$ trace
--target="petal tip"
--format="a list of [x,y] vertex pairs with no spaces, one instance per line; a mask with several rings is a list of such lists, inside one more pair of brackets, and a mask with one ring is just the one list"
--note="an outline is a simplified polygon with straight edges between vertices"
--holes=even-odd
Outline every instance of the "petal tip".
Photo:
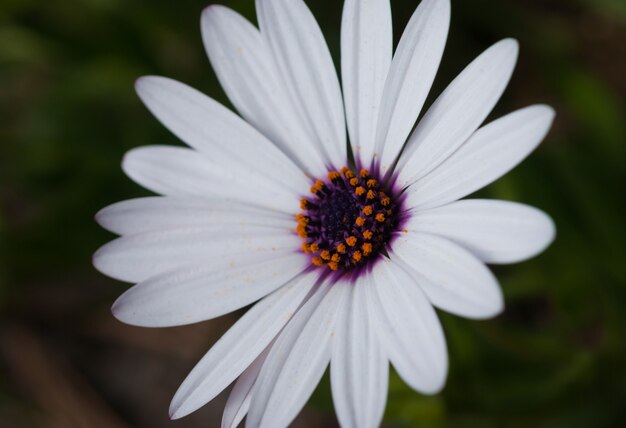
[[134,176],[135,167],[140,163],[141,155],[147,152],[149,146],[139,146],[141,147],[136,147],[129,150],[123,155],[121,162],[121,169],[126,175],[132,179]]
[[175,394],[170,404],[169,410],[168,412],[170,420],[177,420],[187,416],[195,411],[196,409],[185,406],[185,399],[181,397],[181,391],[185,382],[184,382],[179,389]]
[[497,300],[494,305],[491,311],[488,313],[486,315],[483,319],[489,319],[494,318],[500,315],[504,312],[505,306],[504,297],[501,289],[498,287],[499,292],[498,295]]
[[148,86],[154,78],[156,76],[145,75],[147,76],[142,76],[136,79],[134,83],[134,86],[135,90],[140,97],[142,96],[146,89],[146,86]]
[[145,75],[147,76],[142,76],[136,79],[134,85],[136,93],[138,94],[141,100],[145,102],[145,97],[155,89],[158,85],[169,82],[174,83],[179,83],[171,79],[163,76],[151,75]]
[[181,408],[177,405],[175,406],[173,405],[169,407],[169,412],[168,412],[170,420],[176,420],[180,419],[185,416],[181,414],[180,415],[179,409]]
[[544,104],[540,105],[544,111],[544,115],[546,116],[546,120],[548,123],[548,129],[551,127],[554,121],[556,116],[556,112],[554,108],[548,105]]
[[211,20],[217,17],[217,14],[230,10],[225,6],[218,4],[210,4],[203,9],[201,13],[201,22],[206,23]]
[[133,160],[134,158],[134,153],[139,149],[137,148],[133,148],[126,152],[123,156],[121,162],[121,168],[124,173],[129,177],[132,177],[131,173]]
[[107,272],[106,265],[106,250],[110,243],[103,245],[94,252],[91,259],[93,265],[96,270],[105,275],[109,276]]
[[446,363],[438,379],[433,379],[431,383],[427,384],[426,383],[418,385],[413,385],[412,388],[421,393],[425,395],[435,395],[441,392],[445,388],[447,381],[447,375],[448,371],[447,358]]
[[556,112],[554,108],[548,104],[538,103],[539,104],[534,104],[520,110],[526,110],[531,111],[538,116],[542,116],[551,120],[556,116]]
[[556,225],[554,221],[551,216],[544,212],[546,224],[546,240],[545,245],[542,251],[544,250],[552,244],[556,238],[557,234],[557,230]]
[[101,209],[95,213],[93,218],[95,222],[99,225],[104,228],[106,228],[104,224],[103,223],[103,218],[105,215],[105,208]]
[[511,49],[513,57],[517,58],[520,49],[518,40],[513,38],[508,38],[503,40],[506,42],[507,48]]
[[111,225],[111,217],[110,215],[111,211],[111,207],[118,205],[118,203],[114,203],[116,204],[109,205],[97,211],[94,215],[93,219],[99,226],[108,231],[118,234]]
[[143,77],[136,78],[134,82],[134,86],[136,91],[139,92],[140,86],[141,88],[142,83],[145,78],[145,76],[141,76]]
[[542,108],[548,116],[549,115],[553,117],[556,116],[556,112],[554,108],[551,106],[547,104],[538,104],[538,107]]
[[153,322],[147,313],[137,312],[137,307],[128,297],[130,291],[131,293],[134,287],[133,286],[116,299],[111,308],[111,313],[118,321],[131,326],[152,328],[157,327],[166,327],[166,325]]
[[499,42],[501,43],[512,49],[519,49],[519,43],[517,39],[510,37],[500,40],[502,41]]
[[111,314],[118,320],[126,324],[130,324],[126,313],[126,309],[124,303],[124,297],[126,293],[124,293],[117,298],[111,307]]
[[492,52],[494,55],[499,56],[503,59],[505,58],[514,62],[516,62],[517,58],[519,54],[519,43],[517,39],[511,38],[505,38],[490,46],[492,47],[487,50],[491,51],[493,48]]

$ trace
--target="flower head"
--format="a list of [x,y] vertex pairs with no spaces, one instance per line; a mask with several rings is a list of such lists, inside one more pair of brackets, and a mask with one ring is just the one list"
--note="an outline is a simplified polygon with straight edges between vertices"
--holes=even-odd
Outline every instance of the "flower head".
[[126,323],[150,327],[182,325],[207,320],[257,302],[209,351],[183,383],[172,402],[170,415],[175,419],[195,411],[235,381],[221,426],[234,427],[247,415],[247,427],[286,427],[303,407],[330,362],[333,399],[341,426],[375,427],[380,423],[385,407],[389,362],[413,389],[429,395],[442,389],[447,375],[447,352],[443,333],[433,307],[469,318],[491,318],[504,307],[501,289],[484,263],[512,263],[537,255],[553,240],[554,226],[547,214],[518,203],[463,198],[500,177],[524,159],[544,138],[555,115],[550,107],[537,105],[518,110],[481,127],[507,85],[517,57],[517,43],[509,38],[490,47],[460,73],[416,123],[442,57],[450,18],[449,0],[423,0],[410,20],[393,55],[389,0],[345,0],[341,34],[341,86],[319,26],[302,0],[256,0],[259,29],[227,7],[209,6],[202,15],[203,39],[214,70],[240,117],[189,86],[161,77],[139,78],[136,91],[152,113],[190,148],[154,146],[131,150],[122,164],[130,178],[162,196],[130,200],[107,207],[96,216],[102,226],[122,236],[101,248],[94,256],[94,265],[110,277],[137,284],[116,300],[112,313]]
[[389,244],[394,233],[398,230],[403,215],[400,203],[402,199],[398,194],[394,202],[385,192],[392,194],[378,179],[372,177],[367,169],[361,169],[357,175],[347,166],[338,171],[330,171],[326,182],[319,180],[311,187],[311,195],[301,200],[302,213],[296,215],[298,235],[305,241],[302,248],[304,252],[311,255],[313,264],[320,267],[325,266],[343,276],[359,273],[381,254]]

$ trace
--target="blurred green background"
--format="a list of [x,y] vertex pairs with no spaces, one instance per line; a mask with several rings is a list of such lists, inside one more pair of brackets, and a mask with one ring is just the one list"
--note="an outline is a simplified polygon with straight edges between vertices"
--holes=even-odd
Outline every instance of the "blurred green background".
[[[111,303],[127,286],[101,276],[91,266],[90,258],[95,249],[113,237],[94,224],[93,215],[98,209],[115,201],[148,194],[122,175],[120,161],[125,151],[144,144],[179,144],[141,105],[133,90],[134,79],[145,74],[167,75],[190,84],[228,105],[206,58],[200,39],[199,16],[207,1],[197,0],[0,0],[0,373],[0,427],[217,427],[226,394],[185,420],[170,422],[167,417],[168,402],[190,368],[231,323],[237,314],[193,326],[154,330],[129,327],[114,320],[108,311]],[[626,427],[626,150],[626,0],[453,0],[453,19],[447,47],[433,93],[438,93],[466,64],[495,41],[511,35],[521,42],[520,60],[512,82],[493,116],[541,101],[557,108],[557,119],[550,135],[538,150],[516,170],[481,192],[483,196],[521,201],[542,208],[555,218],[558,238],[546,253],[529,262],[495,269],[505,291],[507,310],[498,318],[479,323],[441,314],[448,340],[451,366],[446,390],[435,397],[419,396],[392,375],[385,427]],[[293,426],[306,427],[336,426],[327,378]],[[341,1],[308,1],[338,61]],[[396,43],[418,0],[393,0]],[[236,0],[226,3],[254,21],[253,0]]]

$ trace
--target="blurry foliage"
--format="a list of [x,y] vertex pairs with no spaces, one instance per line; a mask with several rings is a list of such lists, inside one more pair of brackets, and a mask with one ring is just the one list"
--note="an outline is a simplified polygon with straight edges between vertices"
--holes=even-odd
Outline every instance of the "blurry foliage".
[[[557,120],[553,130],[539,150],[512,173],[481,192],[482,196],[515,200],[538,206],[552,215],[558,227],[558,239],[545,254],[519,265],[494,268],[503,286],[508,308],[499,319],[477,322],[441,314],[450,350],[450,373],[445,391],[430,398],[410,391],[394,373],[391,378],[385,424],[390,427],[522,427],[626,427],[626,313],[626,131],[625,127],[626,71],[626,3],[622,0],[487,0],[455,1],[449,43],[430,100],[475,56],[501,37],[516,37],[521,43],[520,62],[510,87],[493,117],[532,103],[545,102],[557,108]],[[204,1],[37,0],[3,0],[0,6],[0,305],[4,305],[4,321],[27,323],[56,337],[69,349],[67,356],[89,374],[99,371],[88,362],[98,348],[80,336],[71,336],[71,324],[85,322],[92,312],[106,307],[123,287],[105,288],[101,283],[115,283],[99,276],[89,265],[92,252],[111,237],[94,224],[93,215],[101,206],[147,193],[122,175],[119,165],[125,150],[145,144],[179,144],[142,106],[133,92],[133,80],[144,74],[162,74],[189,83],[228,105],[204,55],[198,23]],[[57,284],[76,277],[87,290],[59,315],[39,315],[28,305],[33,294],[56,295]],[[310,1],[337,61],[341,7],[336,1]],[[310,405],[333,421],[328,378],[314,395]],[[396,40],[418,1],[393,1]],[[0,411],[21,399],[7,379],[0,382]],[[236,0],[227,4],[254,21],[253,0]],[[126,406],[112,399],[114,411],[127,415]],[[93,388],[105,388],[99,379]]]

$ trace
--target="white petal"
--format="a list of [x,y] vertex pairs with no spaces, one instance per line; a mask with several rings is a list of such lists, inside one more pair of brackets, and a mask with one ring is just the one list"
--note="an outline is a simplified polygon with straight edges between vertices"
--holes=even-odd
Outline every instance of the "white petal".
[[399,184],[405,186],[414,182],[434,169],[464,143],[486,118],[493,108],[505,89],[511,76],[518,55],[518,43],[512,39],[506,39],[497,43],[485,51],[468,66],[461,73],[446,89],[432,105],[421,120],[409,140],[398,164]]
[[315,146],[315,142],[307,132],[295,110],[284,87],[281,83],[268,46],[258,29],[235,11],[220,5],[213,5],[206,8],[202,15],[202,34],[205,47],[214,70],[229,99],[246,120],[273,142],[300,166],[310,173],[317,175],[326,172],[324,160]]
[[480,319],[493,317],[501,312],[503,308],[503,299],[502,292],[495,277],[483,263],[468,251],[446,239],[433,235],[408,232],[393,242],[393,253],[408,270],[411,276],[422,289],[432,304],[443,310],[463,317]]
[[240,224],[248,225],[271,226],[282,228],[292,228],[294,223],[292,216],[242,203],[219,199],[183,197],[145,197],[115,203],[99,211],[96,216],[97,222],[106,229],[114,233],[121,235],[135,234],[173,229],[207,228],[219,224],[231,229]]
[[555,234],[555,225],[549,216],[536,208],[513,202],[493,200],[462,200],[440,207],[415,213],[404,227],[411,232],[421,232],[435,234],[445,237],[463,246],[487,263],[514,263],[528,259],[542,252],[553,241]]
[[317,144],[329,163],[337,167],[345,164],[347,160],[344,111],[338,77],[329,51],[321,31],[311,12],[302,0],[256,0],[256,8],[259,25],[261,32],[268,42],[278,69],[281,80],[285,84],[296,107],[317,138]]
[[376,151],[382,172],[386,172],[395,161],[418,117],[436,74],[444,49],[450,23],[450,0],[422,0],[406,27],[395,53],[384,90],[376,136]]
[[338,321],[331,360],[331,381],[333,401],[340,424],[343,428],[374,428],[380,425],[384,412],[388,387],[388,360],[379,339],[371,308],[368,311],[367,294],[375,292],[370,284],[363,281],[353,285],[347,309]]
[[543,105],[535,105],[514,112],[484,126],[477,131],[460,148],[433,171],[408,188],[407,205],[413,208],[427,208],[441,205],[461,198],[485,186],[499,178],[512,169],[534,150],[547,134],[554,118],[554,109]]
[[331,352],[331,342],[334,334],[335,320],[343,313],[350,285],[344,282],[330,284],[328,282],[319,286],[317,293],[301,308],[277,339],[271,350],[254,387],[252,401],[247,420],[246,427],[287,427],[305,404],[321,378],[329,361]]
[[310,263],[308,259],[290,249],[255,254],[251,257],[232,257],[217,262],[188,267],[152,278],[140,283],[126,291],[115,303],[112,309],[113,313],[119,320],[128,324],[149,327],[161,327],[183,325],[215,318],[245,306],[265,296],[288,282],[302,272]]
[[265,180],[276,186],[280,186],[298,193],[308,188],[308,181],[304,173],[280,150],[255,129],[225,107],[198,91],[177,81],[161,77],[143,77],[137,81],[136,88],[138,95],[154,115],[171,131],[184,142],[207,155],[214,163],[223,165],[225,169],[235,169],[235,173],[245,181],[256,180]]
[[227,331],[194,368],[177,391],[170,407],[171,418],[177,419],[193,412],[214,398],[246,369],[251,365],[276,336],[296,311],[317,281],[317,274],[310,273],[301,275],[256,304]]
[[285,212],[293,213],[298,207],[298,196],[308,192],[308,187],[298,192],[293,191],[260,175],[247,177],[241,172],[245,170],[228,163],[211,161],[204,155],[186,148],[170,146],[145,146],[131,150],[125,155],[122,166],[126,174],[137,183],[148,189],[165,196],[187,196],[219,198],[229,201],[238,201]]
[[341,61],[344,99],[348,129],[355,157],[369,168],[374,150],[376,126],[384,86],[391,61],[393,40],[391,12],[389,0],[346,0],[344,4],[341,32]]
[[204,228],[163,230],[121,237],[104,245],[94,254],[93,261],[95,267],[107,276],[129,282],[137,282],[178,269],[192,265],[216,265],[236,260],[251,262],[270,258],[276,253],[294,252],[302,241],[288,228],[282,228],[241,224],[234,228],[230,228],[222,224],[214,224]]
[[375,267],[372,273],[375,293],[371,293],[373,299],[372,303],[380,326],[378,330],[390,360],[402,379],[415,390],[427,394],[437,393],[443,388],[447,374],[448,362],[446,345],[442,329],[434,309],[424,294],[405,270],[396,263],[384,258]]
[[249,409],[252,397],[252,389],[256,381],[268,353],[271,348],[271,343],[244,372],[240,375],[232,389],[225,406],[221,424],[221,428],[237,428],[246,415]]

